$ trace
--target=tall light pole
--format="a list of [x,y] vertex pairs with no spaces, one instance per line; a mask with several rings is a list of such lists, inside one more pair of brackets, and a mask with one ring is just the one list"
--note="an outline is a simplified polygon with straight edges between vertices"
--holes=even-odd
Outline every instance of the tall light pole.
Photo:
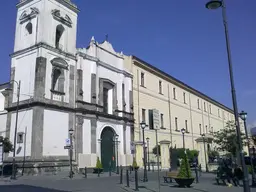
[[148,167],[148,171],[150,171],[150,167],[149,154],[149,140],[151,140],[147,137],[146,139],[147,143],[147,157]]
[[186,131],[183,127],[181,130],[183,141],[183,148],[185,153],[186,153],[185,150],[185,140],[184,136]]
[[206,172],[209,172],[208,168],[207,155],[205,144],[205,134],[203,134],[201,135],[203,139],[204,151],[205,160]]
[[71,127],[69,130],[70,144],[69,153],[70,159],[69,164],[70,162],[70,172],[69,177],[72,178],[73,178],[72,162],[73,150],[73,138],[72,140],[74,131]]
[[245,132],[247,143],[248,150],[250,159],[250,163],[252,168],[252,185],[250,186],[255,187],[256,187],[255,175],[254,166],[253,162],[252,155],[250,152],[250,141],[248,135],[246,120],[247,116],[247,113],[243,111],[242,110],[240,114],[239,114],[244,123]]
[[239,120],[239,116],[237,104],[235,88],[234,81],[232,64],[230,48],[227,19],[226,14],[226,9],[224,0],[211,0],[206,4],[206,8],[209,9],[216,9],[220,7],[222,8],[222,15],[225,32],[226,47],[227,51],[228,61],[230,80],[232,97],[234,114],[235,118],[236,130],[237,134],[238,146],[240,154],[242,167],[244,173],[243,176],[243,182],[244,192],[250,192],[249,182],[248,175],[248,171],[246,166],[245,163],[243,148],[241,140],[241,136]]
[[141,122],[140,125],[142,129],[143,141],[143,155],[144,153],[143,157],[144,171],[144,173],[143,182],[147,182],[148,180],[147,176],[146,161],[146,155],[145,140],[145,129],[147,126],[145,122]]
[[119,135],[117,133],[115,136],[116,150],[116,168],[117,172],[116,170],[117,174],[119,174],[119,162],[118,159],[119,161],[118,155],[119,157],[118,150],[118,141],[119,143],[118,139]]
[[[18,82],[14,80],[10,81],[11,84],[12,82],[17,84],[17,95],[16,112],[15,128],[14,135],[14,141],[13,145],[14,145],[13,149],[13,153],[12,170],[12,174],[11,179],[15,180],[16,178],[15,162],[16,154],[16,145],[17,135],[18,121],[18,117],[19,105],[20,95],[20,91],[21,81]],[[6,89],[9,90],[11,89]]]

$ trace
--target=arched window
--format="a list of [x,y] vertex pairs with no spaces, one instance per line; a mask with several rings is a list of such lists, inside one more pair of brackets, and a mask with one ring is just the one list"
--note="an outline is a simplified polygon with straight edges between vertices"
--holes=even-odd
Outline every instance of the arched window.
[[61,75],[61,70],[56,68],[54,70],[53,68],[52,81],[52,90],[56,91],[60,90],[59,89],[58,83]]
[[55,44],[56,48],[61,48],[60,43],[60,41],[63,35],[64,30],[65,30],[63,26],[62,25],[58,25],[56,28],[56,35]]
[[28,33],[28,34],[32,34],[33,30],[33,26],[31,22],[29,22],[25,27]]

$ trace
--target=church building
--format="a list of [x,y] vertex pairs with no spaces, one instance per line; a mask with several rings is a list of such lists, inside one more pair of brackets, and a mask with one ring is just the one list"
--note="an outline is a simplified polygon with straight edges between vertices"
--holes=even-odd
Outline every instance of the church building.
[[[104,169],[108,170],[110,165],[114,168],[118,165],[129,165],[133,162],[130,148],[131,134],[133,127],[133,113],[132,74],[125,70],[123,53],[117,53],[107,40],[99,44],[92,36],[89,47],[76,49],[77,20],[79,9],[69,0],[21,0],[17,5],[18,12],[17,14],[14,51],[11,55],[11,75],[9,91],[5,91],[6,129],[5,136],[14,142],[17,102],[19,107],[17,126],[17,138],[15,154],[17,162],[22,162],[24,156],[31,165],[43,166],[48,163],[60,164],[66,167],[69,163],[69,151],[64,147],[72,141],[73,147],[73,164],[80,168],[94,168],[98,157],[101,161]],[[13,154],[9,153],[8,161],[12,161]]]

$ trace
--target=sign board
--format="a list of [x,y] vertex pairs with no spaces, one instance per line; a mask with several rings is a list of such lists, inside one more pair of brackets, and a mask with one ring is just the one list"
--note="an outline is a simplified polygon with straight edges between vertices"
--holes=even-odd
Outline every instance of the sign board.
[[72,147],[68,146],[64,146],[64,149],[70,149]]
[[0,165],[4,164],[3,163],[3,143],[0,143]]
[[69,138],[65,140],[65,142],[66,146],[70,146],[71,144],[70,139]]
[[132,140],[130,144],[131,154],[135,154],[135,145],[133,141]]
[[160,129],[160,120],[159,122],[160,115],[158,110],[156,109],[151,110],[153,111],[153,128],[156,129]]

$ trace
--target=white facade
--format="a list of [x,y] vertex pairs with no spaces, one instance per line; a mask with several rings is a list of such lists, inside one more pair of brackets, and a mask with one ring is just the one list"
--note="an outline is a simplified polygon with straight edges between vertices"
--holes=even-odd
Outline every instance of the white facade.
[[[112,161],[112,166],[121,165],[130,165],[132,160],[130,152],[131,128],[133,118],[131,109],[132,75],[125,71],[123,53],[116,53],[110,43],[105,40],[101,45],[92,38],[88,48],[82,49],[76,49],[77,18],[78,8],[68,0],[22,0],[17,6],[18,10],[17,19],[14,52],[11,56],[11,80],[21,82],[20,91],[19,119],[17,129],[16,155],[18,163],[25,156],[31,163],[38,162],[42,164],[46,159],[52,163],[68,164],[69,155],[68,150],[64,148],[66,139],[70,138],[69,132],[72,128],[75,132],[72,136],[74,164],[79,168],[90,167],[95,167],[97,157],[101,158],[104,169],[109,169],[108,161]],[[2,116],[0,112],[1,127],[5,128],[6,135],[13,142],[15,127],[15,114],[17,98],[17,84],[11,84],[12,91],[6,97],[8,114],[5,110]],[[4,109],[3,104],[4,97],[0,93],[0,109]],[[111,145],[111,151],[104,147],[106,143]],[[111,142],[105,133],[112,134]],[[115,139],[118,134],[118,145],[115,144]],[[10,153],[9,158],[14,154]]]

